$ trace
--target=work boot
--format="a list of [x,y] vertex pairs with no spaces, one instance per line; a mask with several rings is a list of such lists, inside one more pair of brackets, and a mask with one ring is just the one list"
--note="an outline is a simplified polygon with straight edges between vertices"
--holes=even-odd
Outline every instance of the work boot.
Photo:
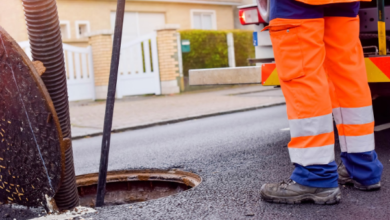
[[369,191],[376,190],[380,189],[381,185],[380,182],[379,182],[375,184],[369,185],[366,186],[359,183],[351,178],[344,164],[342,163],[341,163],[338,168],[338,174],[339,178],[338,179],[339,184],[344,185],[348,184],[352,184],[354,187],[355,188],[364,191]]
[[273,184],[264,184],[261,188],[260,193],[263,200],[268,202],[279,203],[298,204],[304,201],[312,201],[316,204],[334,204],[339,202],[341,198],[341,193],[339,187],[331,188],[322,188],[310,187],[301,185],[290,179],[290,180],[279,183]]

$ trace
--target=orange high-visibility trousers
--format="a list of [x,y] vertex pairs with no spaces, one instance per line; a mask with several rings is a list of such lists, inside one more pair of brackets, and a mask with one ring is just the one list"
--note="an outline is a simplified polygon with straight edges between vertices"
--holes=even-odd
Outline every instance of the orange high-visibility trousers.
[[294,0],[271,0],[271,21],[269,27],[277,68],[282,90],[286,99],[287,111],[290,126],[291,140],[288,147],[291,160],[295,165],[295,169],[290,178],[300,184],[313,187],[337,187],[337,166],[335,162],[334,147],[335,141],[333,129],[333,117],[337,125],[340,139],[341,151],[341,158],[351,178],[363,185],[375,184],[380,181],[383,167],[379,160],[375,151],[374,132],[374,121],[370,91],[368,85],[362,47],[359,38],[359,20],[357,16],[359,8],[358,2],[336,4],[316,5],[304,4]]
[[286,99],[288,116],[291,133],[291,140],[288,146],[292,162],[305,166],[316,164],[327,164],[334,161],[334,138],[332,113],[336,122],[340,137],[342,152],[354,153],[371,151],[375,149],[373,130],[374,132],[374,122],[370,91],[368,86],[367,77],[361,43],[359,39],[359,17],[326,17],[315,19],[276,19],[272,20],[269,27],[274,50],[277,67],[282,89]]

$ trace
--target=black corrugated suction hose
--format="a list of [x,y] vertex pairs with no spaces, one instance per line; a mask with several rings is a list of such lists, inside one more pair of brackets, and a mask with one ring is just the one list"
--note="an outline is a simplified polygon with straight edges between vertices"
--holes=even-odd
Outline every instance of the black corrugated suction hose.
[[[71,136],[68,97],[66,76],[63,49],[59,22],[56,3],[56,0],[22,0],[26,19],[33,60],[40,60],[48,70],[42,75],[42,79],[50,95],[59,118],[61,128],[64,138],[70,138]],[[79,199],[75,179],[72,146],[65,151],[65,160],[64,175],[59,189],[55,197],[55,200],[59,209],[64,210],[71,209],[79,205]]]

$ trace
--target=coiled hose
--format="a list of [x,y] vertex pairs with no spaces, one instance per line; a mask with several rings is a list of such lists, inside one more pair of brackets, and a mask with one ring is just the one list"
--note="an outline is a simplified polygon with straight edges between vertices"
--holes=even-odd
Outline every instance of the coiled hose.
[[[62,41],[56,3],[56,0],[22,0],[24,8],[25,16],[27,25],[33,60],[38,60],[42,62],[46,68],[46,72],[42,75],[42,79],[51,97],[58,116],[62,132],[64,138],[71,138],[71,133],[69,111],[67,87]],[[64,210],[71,209],[79,205],[79,199],[76,186],[72,146],[70,145],[65,152],[65,166],[63,172],[63,176],[60,187],[55,196],[55,200],[59,209]]]

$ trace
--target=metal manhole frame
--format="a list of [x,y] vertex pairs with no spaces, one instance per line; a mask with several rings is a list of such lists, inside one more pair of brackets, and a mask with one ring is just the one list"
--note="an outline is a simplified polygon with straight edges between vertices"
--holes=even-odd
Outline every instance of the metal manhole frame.
[[[202,183],[202,179],[199,175],[189,172],[178,170],[172,170],[150,169],[143,170],[137,169],[139,170],[121,170],[111,171],[107,172],[107,183],[121,182],[144,181],[151,181],[174,182],[184,184],[191,187],[191,189],[195,188]],[[76,183],[77,187],[89,186],[93,185],[97,185],[99,173],[90,173],[76,176]]]

